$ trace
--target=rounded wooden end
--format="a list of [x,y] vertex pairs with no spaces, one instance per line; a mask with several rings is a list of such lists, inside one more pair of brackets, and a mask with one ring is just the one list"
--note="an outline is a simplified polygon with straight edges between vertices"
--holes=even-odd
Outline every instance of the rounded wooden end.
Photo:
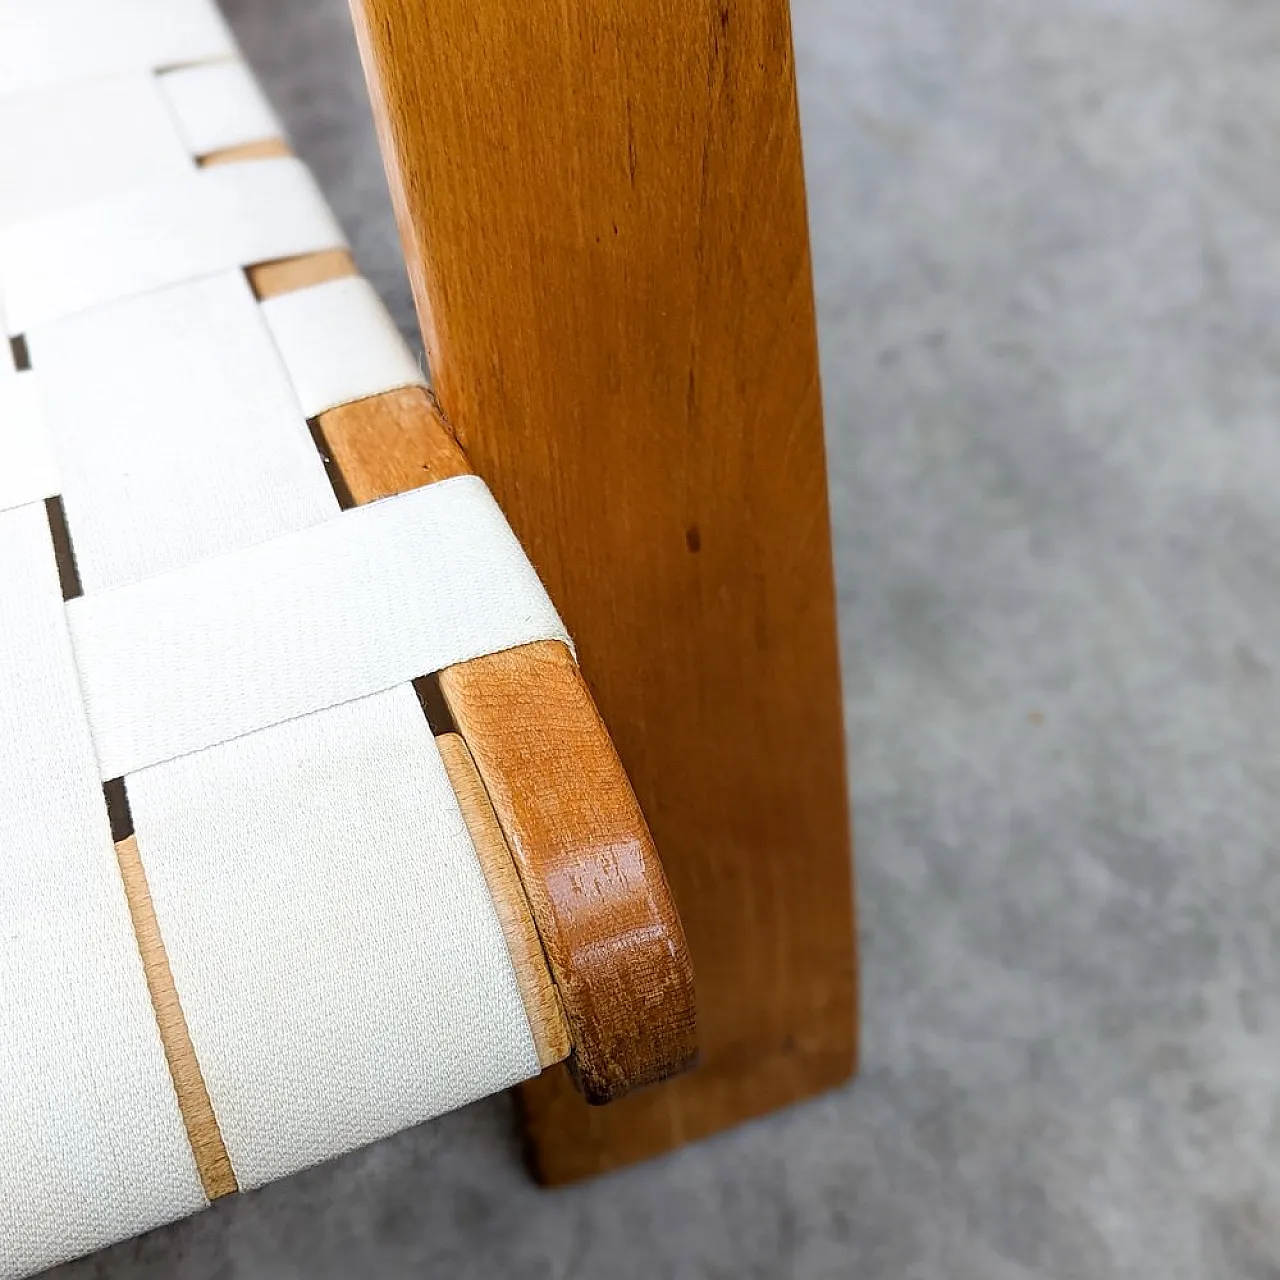
[[574,1042],[568,1066],[586,1100],[600,1105],[688,1068],[696,1056],[694,980],[686,942],[653,842],[625,772],[569,649],[549,640],[461,664],[440,673],[440,686],[459,730],[469,746],[516,864]]

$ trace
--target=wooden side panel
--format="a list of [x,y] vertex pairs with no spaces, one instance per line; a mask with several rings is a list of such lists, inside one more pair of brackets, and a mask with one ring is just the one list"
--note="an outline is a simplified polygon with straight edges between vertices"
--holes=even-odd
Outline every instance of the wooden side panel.
[[605,1170],[835,1085],[850,1075],[855,1055],[855,967],[844,751],[813,303],[787,0],[485,0],[351,0],[440,406],[475,468],[490,483],[577,639],[583,668],[657,840],[689,939],[698,983],[701,1066],[692,1074],[593,1113],[549,1074],[522,1094],[538,1170],[552,1182]]

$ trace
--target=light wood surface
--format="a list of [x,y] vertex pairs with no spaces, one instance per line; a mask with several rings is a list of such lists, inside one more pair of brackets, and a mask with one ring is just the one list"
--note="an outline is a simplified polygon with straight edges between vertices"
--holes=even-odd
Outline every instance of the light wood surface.
[[332,474],[348,500],[353,493],[361,495],[360,501],[371,501],[443,479],[472,473],[463,453],[442,422],[428,392],[422,387],[407,387],[329,410],[316,421],[316,434]]
[[536,1167],[551,1182],[596,1173],[842,1083],[855,1064],[856,985],[844,747],[813,303],[789,16],[785,0],[614,0],[571,6],[556,0],[352,0],[353,13],[440,409],[473,465],[492,487],[578,641],[584,670],[661,849],[698,972],[700,1065],[691,1075],[592,1112],[551,1072],[522,1091]]
[[545,1068],[567,1059],[572,1047],[568,1025],[543,952],[542,943],[500,825],[484,785],[462,736],[447,732],[435,739],[474,845],[513,961],[541,1066]]
[[314,254],[259,264],[250,270],[259,297],[270,297],[304,287],[356,274],[354,263],[348,251],[341,249],[335,249]]
[[[545,1020],[534,1031],[540,1045],[559,1045],[566,1024],[572,1047],[568,1065],[579,1093],[593,1103],[604,1103],[688,1067],[695,1053],[694,990],[687,948],[653,842],[624,771],[572,657],[559,642],[547,642],[472,660],[439,673],[440,688],[483,782],[523,888],[522,909],[532,916],[559,999],[554,1008],[544,1000],[540,974],[521,966],[526,934],[511,911],[499,911],[530,1016]],[[341,498],[357,504],[472,470],[427,389],[411,386],[330,410],[316,418],[315,433]],[[331,255],[318,254],[248,268],[249,281],[260,298],[334,277]]]
[[201,167],[208,167],[226,163],[234,163],[242,160],[291,156],[293,154],[287,142],[281,138],[270,138],[254,142],[218,150],[201,155],[196,162]]
[[158,925],[146,877],[133,834],[117,842],[115,848],[134,929],[169,1071],[205,1195],[211,1200],[237,1192],[238,1186],[217,1122],[189,1034]]

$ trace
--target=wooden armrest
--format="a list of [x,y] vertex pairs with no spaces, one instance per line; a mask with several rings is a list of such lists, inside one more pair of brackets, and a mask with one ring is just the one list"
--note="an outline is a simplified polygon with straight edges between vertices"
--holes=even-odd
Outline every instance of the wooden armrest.
[[459,729],[470,745],[518,868],[568,1020],[575,1049],[568,1066],[588,1102],[608,1102],[641,1085],[656,1082],[691,1064],[696,1051],[692,973],[684,936],[648,829],[629,782],[571,653],[558,641],[546,641],[448,668],[440,674],[441,687]]

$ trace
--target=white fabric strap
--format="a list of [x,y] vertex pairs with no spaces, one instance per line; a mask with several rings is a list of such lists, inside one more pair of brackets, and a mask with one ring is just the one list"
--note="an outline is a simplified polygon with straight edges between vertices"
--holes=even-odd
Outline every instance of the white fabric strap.
[[476,656],[543,639],[569,640],[561,622],[483,481],[463,475],[347,512],[337,519],[176,572],[68,602],[68,617],[86,705],[103,778],[116,777],[293,718],[378,692]]
[[36,89],[89,80],[128,70],[151,70],[237,55],[235,45],[227,26],[211,0],[29,0],[0,0],[0,95],[17,94]]
[[345,239],[305,166],[291,157],[214,166],[179,178],[130,189],[78,207],[0,229],[0,288],[11,333],[111,302],[236,267],[342,246]]
[[0,726],[0,1057],[0,1276],[19,1276],[194,1211],[205,1203],[162,1049],[125,900],[66,631],[61,595],[44,508],[37,505],[0,513]]
[[537,1074],[538,1057],[495,911],[432,734],[411,687],[400,687],[134,774],[127,783],[138,838],[172,969],[199,1062],[240,1187],[248,1189],[458,1107]]
[[325,520],[338,513],[338,505],[243,272],[234,271],[129,299],[30,330],[26,336],[33,371],[41,377],[47,418],[63,472],[63,499],[74,536],[77,565],[86,590],[103,590],[174,569]]
[[8,376],[0,375],[0,512],[31,503],[39,502],[58,493],[60,489],[58,470],[47,428],[36,375],[29,370]]
[[371,285],[363,277],[351,276],[273,297],[261,303],[262,312],[306,416],[310,419],[337,406],[407,385],[425,385],[426,378]]
[[[0,96],[0,228],[61,208],[68,208],[135,185],[190,173],[193,164],[151,73],[137,72],[110,79],[11,97]],[[7,34],[0,18],[0,49]]]
[[[403,685],[128,774],[126,784],[141,856],[192,1042],[239,1186],[249,1188],[537,1074],[537,1054],[495,911],[433,739],[412,689]],[[333,520],[338,508],[258,306],[238,271],[115,303],[27,332],[32,366],[50,381],[47,416],[65,471],[63,496],[84,592],[82,606],[110,588],[144,580]]]
[[162,74],[158,79],[160,88],[172,111],[191,156],[203,156],[221,150],[266,139],[283,137],[284,131],[264,95],[245,65],[240,60],[178,69]]

